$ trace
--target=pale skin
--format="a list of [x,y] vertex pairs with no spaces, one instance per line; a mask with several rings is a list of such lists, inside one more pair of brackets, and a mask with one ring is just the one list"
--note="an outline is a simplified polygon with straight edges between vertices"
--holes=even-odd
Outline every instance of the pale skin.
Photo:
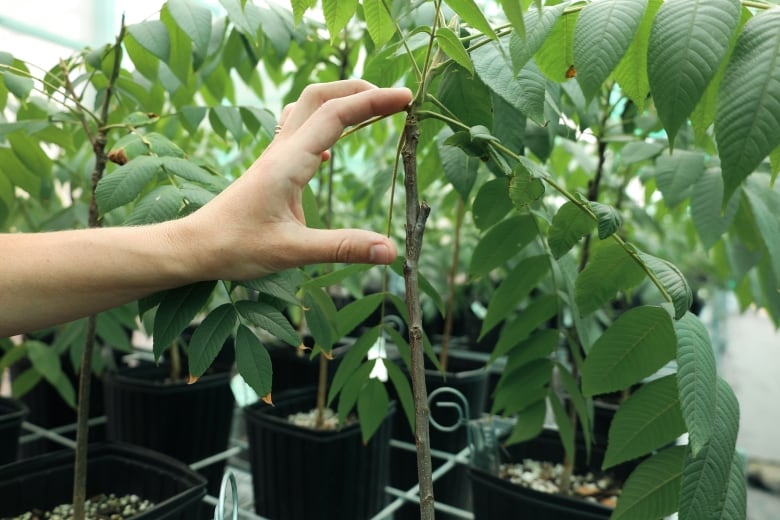
[[0,339],[80,318],[138,299],[152,293],[200,281],[217,279],[238,280],[256,278],[288,268],[323,262],[389,264],[397,257],[397,248],[385,235],[361,229],[320,230],[306,227],[301,204],[302,191],[345,128],[378,116],[389,115],[405,109],[413,99],[410,90],[403,88],[379,88],[357,79],[308,86],[296,102],[286,107],[280,119],[281,129],[271,144],[241,177],[205,206],[185,218],[154,225],[36,233],[0,234]]

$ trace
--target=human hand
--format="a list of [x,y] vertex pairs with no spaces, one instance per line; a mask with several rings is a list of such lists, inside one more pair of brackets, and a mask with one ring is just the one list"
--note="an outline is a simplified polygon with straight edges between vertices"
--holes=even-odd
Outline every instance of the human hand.
[[311,85],[303,91],[298,101],[286,107],[280,119],[281,129],[271,144],[245,173],[210,203],[183,220],[199,246],[203,246],[199,266],[209,278],[230,279],[251,279],[284,269],[313,263],[332,262],[389,264],[397,257],[396,247],[388,238],[378,233],[356,229],[318,230],[306,226],[301,202],[303,189],[315,174],[321,162],[329,157],[329,149],[339,138],[345,127],[361,123],[375,116],[387,115],[403,110],[412,100],[412,93],[406,88],[378,88],[362,80],[346,80],[337,82]]

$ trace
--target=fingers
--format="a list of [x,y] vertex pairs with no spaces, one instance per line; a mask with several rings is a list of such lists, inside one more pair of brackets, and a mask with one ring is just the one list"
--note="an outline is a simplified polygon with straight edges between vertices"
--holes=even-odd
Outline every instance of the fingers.
[[322,105],[329,100],[349,96],[361,92],[378,88],[371,83],[361,80],[344,80],[327,83],[311,84],[304,89],[296,102],[284,108],[280,123],[286,133],[293,133]]
[[396,258],[398,253],[396,247],[387,237],[374,232],[356,229],[344,229],[328,230],[303,228],[297,236],[300,246],[293,248],[303,256],[297,259],[301,264],[332,263],[350,263],[391,264]]

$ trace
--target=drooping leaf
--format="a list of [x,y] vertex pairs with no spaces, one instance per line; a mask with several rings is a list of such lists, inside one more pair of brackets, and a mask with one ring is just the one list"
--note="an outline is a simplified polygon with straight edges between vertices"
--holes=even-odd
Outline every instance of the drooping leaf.
[[511,372],[512,370],[535,360],[549,357],[557,347],[559,342],[559,332],[555,329],[536,329],[531,334],[523,337],[515,347],[500,354],[491,353],[490,363],[502,355],[507,355],[506,372]]
[[657,158],[655,175],[657,186],[662,193],[666,203],[670,208],[674,208],[691,195],[692,187],[704,172],[705,168],[705,158],[703,153],[685,150],[678,150],[671,154],[664,154]]
[[574,460],[575,454],[575,432],[567,410],[560,398],[555,392],[551,391],[549,394],[548,399],[558,431],[558,433],[564,448],[565,457],[569,460]]
[[559,16],[551,30],[534,56],[536,63],[543,74],[552,81],[560,83],[570,79],[574,63],[574,54],[573,50],[574,32],[577,23],[579,12]]
[[504,178],[498,178],[489,181],[482,185],[479,190],[472,205],[472,211],[474,222],[478,229],[483,231],[497,224],[506,217],[513,207],[508,194],[508,179]]
[[[211,108],[209,112],[209,118],[212,125],[220,125],[231,133],[236,140],[241,140],[245,134],[239,108],[220,105]],[[225,137],[224,133],[220,134]]]
[[373,368],[374,361],[365,362],[356,370],[352,373],[342,389],[338,402],[337,411],[339,418],[342,423],[355,406],[369,379],[369,376]]
[[21,163],[30,171],[34,173],[42,179],[48,179],[51,175],[53,162],[41,148],[39,143],[31,137],[20,132],[12,133],[7,138],[14,153]]
[[648,74],[650,86],[658,113],[672,145],[679,129],[693,111],[707,86],[714,76],[727,52],[731,38],[736,29],[740,16],[740,0],[667,0],[660,8],[655,18],[650,36],[648,52]]
[[746,463],[742,456],[739,452],[735,452],[732,463],[729,481],[723,495],[719,501],[719,505],[716,509],[719,513],[719,518],[726,520],[740,520],[747,517],[747,480],[745,472]]
[[780,94],[774,86],[780,82],[780,69],[777,65],[780,60],[780,9],[768,9],[759,13],[747,22],[739,36],[721,85],[715,121],[715,130],[724,178],[724,204],[741,183],[780,142]]
[[532,354],[535,350],[526,346],[524,341],[536,329],[554,316],[559,310],[558,296],[552,294],[545,294],[534,299],[520,312],[514,320],[508,320],[506,324],[502,329],[498,341],[492,351],[488,364],[515,348],[521,348],[525,350],[529,350],[528,354]]
[[304,297],[304,305],[307,311],[307,323],[316,345],[320,346],[324,350],[328,352],[339,338],[335,329],[337,312],[335,305],[327,293],[322,288],[311,288],[306,291]]
[[442,170],[445,176],[464,200],[468,199],[471,190],[475,183],[479,164],[479,159],[468,155],[459,148],[454,146],[446,145],[439,141],[438,152],[441,160]]
[[582,367],[583,394],[589,396],[622,390],[652,374],[676,356],[676,338],[671,318],[664,308],[653,306],[640,306],[632,309],[621,315],[602,335],[593,345]]
[[188,354],[189,372],[191,376],[201,377],[212,364],[222,349],[224,344],[235,328],[238,318],[235,308],[232,303],[226,303],[212,310],[203,321],[195,330],[189,344]]
[[691,193],[690,208],[691,218],[704,248],[709,249],[716,243],[725,232],[733,220],[739,203],[739,197],[733,196],[726,207],[725,215],[721,213],[721,202],[723,198],[723,180],[720,168],[709,168],[703,172],[694,185]]
[[640,252],[639,256],[653,274],[671,300],[675,310],[675,319],[680,319],[687,312],[691,305],[693,300],[692,291],[685,277],[679,269],[669,261],[655,257],[646,253]]
[[641,463],[631,474],[624,485],[617,505],[611,517],[616,520],[654,520],[667,517],[677,511],[680,492],[680,483],[686,456],[686,446],[673,446],[659,452]]
[[482,11],[474,0],[448,0],[447,3],[463,20],[481,33],[495,40],[497,37]]
[[543,400],[548,391],[548,387],[552,377],[553,363],[548,359],[541,358],[533,360],[520,366],[514,367],[508,371],[504,371],[496,386],[494,394],[493,413],[500,413],[506,416],[513,415],[525,409],[538,401]]
[[739,404],[732,390],[724,380],[718,379],[717,385],[715,422],[710,442],[702,448],[696,456],[689,454],[682,477],[679,513],[681,517],[694,519],[719,518],[721,512],[716,510],[721,506],[720,499],[725,496],[731,484],[731,474],[739,423]]
[[158,58],[163,61],[168,61],[170,53],[170,42],[167,28],[163,22],[158,20],[150,20],[136,24],[127,25],[127,32],[139,45]]
[[389,378],[395,388],[395,392],[401,404],[407,419],[408,423],[411,427],[414,432],[415,415],[412,388],[407,376],[404,373],[395,363],[385,363]]
[[672,443],[687,430],[681,413],[676,376],[672,374],[645,384],[620,405],[610,425],[609,440],[602,467],[606,469],[621,463],[650,453],[655,450]]
[[666,146],[663,144],[655,142],[641,141],[632,141],[622,148],[619,153],[622,163],[628,165],[647,160],[652,158],[661,153]]
[[480,334],[481,338],[515,310],[515,306],[519,304],[530,292],[544,275],[550,270],[548,255],[539,255],[526,258],[519,262],[509,273],[496,290],[488,306],[487,314],[484,319]]
[[474,73],[474,68],[468,53],[463,44],[453,30],[447,27],[439,27],[436,31],[436,42],[444,53],[466,70],[472,74]]
[[301,344],[301,340],[297,333],[288,320],[281,312],[271,305],[259,301],[243,300],[235,304],[236,309],[240,315],[256,326],[272,334],[279,339],[292,346],[297,346]]
[[332,403],[340,391],[351,376],[363,362],[364,359],[369,351],[379,340],[381,329],[380,327],[374,327],[364,333],[352,344],[338,364],[328,391],[328,404]]
[[760,234],[764,246],[769,254],[769,261],[775,278],[780,280],[780,231],[780,223],[776,214],[776,209],[780,203],[780,185],[769,186],[769,175],[757,174],[751,177],[745,185],[744,194],[747,200],[756,226]]
[[294,306],[300,306],[301,303],[296,294],[301,278],[300,273],[295,269],[277,272],[257,279],[238,282],[239,284]]
[[572,202],[567,202],[560,207],[553,218],[551,225],[548,232],[548,242],[554,258],[558,259],[565,254],[586,235],[592,232],[595,226],[594,222],[587,214],[582,211]]
[[678,342],[677,351],[677,375],[681,409],[689,435],[689,443],[694,457],[710,441],[714,424],[716,401],[717,373],[715,357],[708,333],[702,322],[693,314],[689,313],[673,323]]
[[357,0],[323,0],[322,5],[323,12],[327,28],[332,40],[337,38],[340,32],[346,25],[355,13],[357,8]]
[[383,383],[374,378],[369,378],[359,395],[357,405],[363,443],[367,443],[382,424],[387,415],[389,404],[388,394]]
[[631,256],[619,244],[609,241],[593,244],[590,259],[586,267],[578,276],[575,283],[575,300],[582,315],[586,315],[601,307],[615,297],[618,291],[630,289],[639,284],[645,277],[645,273]]
[[270,399],[273,373],[271,358],[265,347],[253,332],[247,327],[239,324],[235,340],[236,364],[239,373],[247,384],[255,391],[258,396],[264,396]]
[[567,2],[562,2],[556,5],[544,7],[540,9],[530,9],[525,13],[524,18],[525,35],[515,32],[511,35],[509,49],[515,73],[521,70],[541,46],[565,9]]
[[205,58],[208,53],[209,44],[211,37],[212,26],[211,21],[211,11],[206,7],[198,2],[186,0],[168,0],[167,7],[176,23],[190,39],[193,43],[196,51],[201,58]]
[[164,292],[155,315],[153,330],[153,350],[157,360],[162,354],[192,321],[195,316],[207,302],[216,284],[213,280],[188,285]]
[[614,76],[624,94],[632,100],[640,113],[644,110],[650,89],[647,73],[647,55],[650,33],[655,16],[664,0],[648,0],[648,4],[642,19],[636,30],[635,37],[614,71]]
[[130,202],[136,198],[146,186],[158,174],[160,166],[160,159],[152,156],[139,156],[102,178],[98,184],[96,191],[96,196],[99,208],[103,214]]
[[509,446],[535,438],[540,434],[543,428],[547,409],[545,399],[540,399],[515,415],[516,422],[509,436],[504,442],[504,446]]
[[76,404],[76,393],[70,381],[63,371],[62,368],[59,354],[47,345],[38,341],[25,341],[28,357],[34,370],[40,374],[56,389],[58,393],[69,406],[75,408]]
[[647,4],[647,0],[599,0],[586,5],[580,14],[575,28],[573,44],[574,64],[577,73],[576,78],[581,87],[586,100],[590,100],[600,90],[603,83],[618,64],[634,39]]
[[379,306],[385,298],[385,294],[381,292],[365,296],[350,303],[342,308],[338,311],[335,325],[337,333],[340,337],[349,335],[358,325],[366,320]]
[[363,0],[363,7],[367,29],[372,40],[377,48],[381,47],[389,41],[395,33],[395,27],[394,22],[383,5],[382,0]]
[[599,239],[603,240],[615,233],[619,230],[622,224],[622,218],[618,210],[612,206],[594,201],[590,201],[587,203],[597,218],[597,226]]
[[476,276],[487,274],[493,269],[503,264],[514,256],[534,239],[538,232],[532,218],[528,215],[515,215],[497,224],[486,232],[476,246],[472,255],[469,272]]
[[[439,86],[437,94],[438,98],[459,121],[468,126],[482,125],[486,127],[492,127],[493,120],[492,105],[488,102],[473,103],[473,99],[490,100],[489,89],[480,77],[475,76],[466,69],[456,64],[451,64],[447,68]],[[452,127],[456,132],[462,129],[459,127]]]

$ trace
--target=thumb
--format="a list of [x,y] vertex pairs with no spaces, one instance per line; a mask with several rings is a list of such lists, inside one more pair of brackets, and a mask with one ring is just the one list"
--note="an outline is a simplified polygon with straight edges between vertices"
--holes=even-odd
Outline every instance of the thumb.
[[397,250],[395,245],[385,236],[375,232],[357,229],[344,229],[328,230],[305,228],[305,231],[299,234],[301,240],[300,249],[302,263],[307,264],[331,262],[344,263],[389,264],[397,258]]

